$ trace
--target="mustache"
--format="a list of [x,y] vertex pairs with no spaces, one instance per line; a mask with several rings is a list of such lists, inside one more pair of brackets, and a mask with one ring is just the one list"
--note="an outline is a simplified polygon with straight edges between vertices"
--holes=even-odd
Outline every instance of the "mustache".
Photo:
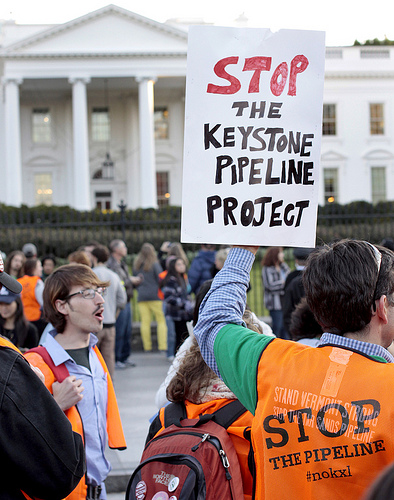
[[94,316],[96,313],[104,310],[104,307],[101,305],[97,306],[97,307],[93,313]]

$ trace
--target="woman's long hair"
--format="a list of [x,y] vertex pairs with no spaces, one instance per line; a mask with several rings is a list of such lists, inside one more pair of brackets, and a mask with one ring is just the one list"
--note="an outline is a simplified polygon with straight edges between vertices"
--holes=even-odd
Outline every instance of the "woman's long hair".
[[175,278],[177,282],[182,288],[186,289],[186,285],[184,277],[184,275],[176,271],[176,262],[180,260],[184,262],[182,258],[172,258],[168,263],[168,271],[166,275],[162,281],[160,286],[163,287],[168,283],[171,277]]
[[144,243],[142,246],[140,251],[135,260],[134,265],[134,271],[150,271],[155,263],[158,261],[155,249],[153,245],[149,243]]
[[26,259],[25,255],[22,251],[18,250],[13,250],[15,251],[10,252],[5,261],[4,265],[4,269],[6,273],[11,274],[11,265],[13,258],[17,255],[21,256],[22,258],[22,264],[21,268],[18,272],[18,273],[16,277],[17,279],[21,278],[24,274],[24,265],[26,261]]
[[[14,318],[14,325],[15,339],[13,340],[14,344],[18,347],[23,347],[27,336],[29,323],[25,317],[23,309],[23,305],[20,297],[17,297],[15,300],[17,307]],[[4,336],[4,325],[6,320],[0,315],[0,334]]]

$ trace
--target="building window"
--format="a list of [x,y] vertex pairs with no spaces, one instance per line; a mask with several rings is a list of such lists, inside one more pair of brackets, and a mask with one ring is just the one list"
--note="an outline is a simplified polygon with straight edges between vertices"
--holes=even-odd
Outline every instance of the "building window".
[[53,197],[52,174],[35,174],[34,178],[35,192],[35,205],[46,205],[48,206],[52,205]]
[[34,143],[51,143],[51,117],[49,108],[34,108],[32,114],[32,139]]
[[324,168],[324,200],[326,204],[328,203],[339,202],[338,197],[338,168]]
[[169,118],[168,107],[155,107],[154,114],[154,135],[156,140],[161,140],[169,138],[169,122],[168,118]]
[[168,206],[170,197],[169,188],[169,172],[156,172],[157,194],[157,202],[159,207]]
[[386,201],[386,167],[371,167],[371,183],[372,199],[372,203],[375,204],[382,201]]
[[109,107],[97,107],[92,109],[92,141],[97,142],[108,142],[110,139],[110,126]]
[[322,131],[323,135],[336,135],[336,104],[323,104],[323,127]]
[[95,195],[95,204],[97,209],[103,211],[107,210],[111,210],[112,206],[112,193],[110,192],[96,192]]
[[370,104],[370,131],[371,135],[384,135],[384,109],[383,104],[379,104],[373,103],[375,104]]

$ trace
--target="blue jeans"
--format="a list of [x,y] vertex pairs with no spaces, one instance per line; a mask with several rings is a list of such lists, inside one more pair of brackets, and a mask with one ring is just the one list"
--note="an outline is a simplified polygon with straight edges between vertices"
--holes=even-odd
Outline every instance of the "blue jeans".
[[272,329],[275,336],[279,338],[286,339],[290,339],[290,337],[287,333],[284,327],[283,317],[283,313],[282,310],[270,310],[269,312],[272,319]]
[[124,309],[120,311],[120,312],[116,321],[116,330],[115,353],[116,362],[117,361],[125,362],[128,358],[131,352],[131,344],[132,322],[132,314],[131,307],[130,303],[127,303]]
[[175,354],[176,337],[175,324],[173,319],[169,316],[165,316],[167,327],[167,357],[173,357]]

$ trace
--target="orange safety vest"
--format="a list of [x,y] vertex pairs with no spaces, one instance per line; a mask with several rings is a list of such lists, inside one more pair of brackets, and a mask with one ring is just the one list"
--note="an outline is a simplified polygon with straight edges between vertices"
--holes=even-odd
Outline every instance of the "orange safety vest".
[[[107,424],[108,444],[111,449],[126,449],[126,444],[121,421],[114,388],[108,369],[102,356],[96,345],[93,348],[103,368],[107,375],[108,395],[107,416]],[[24,355],[32,365],[38,367],[44,375],[45,379],[45,385],[52,394],[52,385],[56,380],[52,371],[39,354],[32,352]],[[74,406],[65,411],[65,415],[67,416],[71,423],[73,431],[78,432],[84,439],[83,423],[76,406]],[[86,500],[87,491],[86,478],[84,477],[73,492],[65,498],[68,500]]]
[[25,275],[18,279],[22,286],[21,298],[23,305],[24,312],[25,316],[28,321],[36,321],[40,319],[41,315],[41,307],[36,299],[35,294],[35,290],[37,283],[40,278],[37,276],[31,276]]
[[256,498],[270,500],[295,499],[310,500],[333,498],[340,499],[359,498],[381,470],[394,460],[394,406],[391,399],[394,388],[394,364],[387,364],[349,350],[331,346],[313,348],[275,338],[265,349],[259,362],[257,376],[257,388],[258,400],[252,426],[252,438],[256,467]]
[[[244,500],[251,500],[253,492],[253,478],[248,465],[248,458],[251,451],[251,443],[245,436],[245,431],[249,431],[254,417],[249,411],[246,411],[231,425],[227,428],[228,433],[231,438],[238,456],[239,463],[243,481]],[[188,419],[198,419],[201,415],[213,413],[229,403],[229,399],[216,399],[214,400],[200,404],[194,404],[186,400],[185,405]],[[164,430],[164,415],[165,407],[160,409],[160,420],[162,427],[157,434]]]

